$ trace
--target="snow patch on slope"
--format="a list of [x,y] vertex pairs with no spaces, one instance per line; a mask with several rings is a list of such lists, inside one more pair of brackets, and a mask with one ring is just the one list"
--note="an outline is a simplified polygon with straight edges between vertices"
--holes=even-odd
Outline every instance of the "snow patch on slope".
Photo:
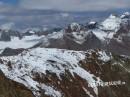
[[101,30],[95,29],[97,30],[93,30],[94,35],[99,39],[103,41],[104,41],[106,36],[107,36],[107,33]]
[[51,39],[59,39],[63,38],[64,32],[62,29],[61,31],[57,32],[53,32],[53,33],[48,35],[47,37]]
[[107,52],[101,51],[99,52],[98,52],[100,57],[98,58],[101,60],[105,62],[109,61],[109,60],[112,58],[105,53]]
[[111,32],[106,32],[99,29],[94,29],[96,30],[92,30],[93,34],[99,39],[103,42],[107,41],[113,38],[113,35],[116,33],[109,31]]
[[[42,88],[40,83],[36,81],[33,80],[34,76],[31,72],[35,73],[44,74],[46,75],[46,71],[48,71],[52,73],[55,73],[60,80],[62,80],[60,77],[60,75],[65,74],[66,69],[67,70],[74,76],[74,73],[78,75],[82,78],[84,79],[90,84],[95,82],[94,76],[95,75],[91,74],[84,69],[80,67],[79,61],[85,59],[85,53],[81,51],[73,51],[57,49],[39,48],[35,48],[37,49],[33,49],[26,51],[25,51],[17,56],[5,57],[0,58],[4,61],[5,59],[4,64],[0,64],[0,68],[7,77],[15,81],[23,84],[31,90],[33,90],[32,91],[36,97],[39,97],[40,94],[38,93],[39,89],[38,87],[40,87]],[[55,90],[50,86],[42,85],[46,93],[53,93],[48,95],[60,95],[55,97],[61,97],[59,92]],[[11,66],[13,67],[9,68],[7,64],[8,64],[8,61],[10,61],[12,65]],[[93,89],[98,96],[97,87],[94,87]],[[48,90],[54,90],[52,91],[48,92],[50,91]],[[50,62],[53,61],[53,64]],[[96,76],[97,80],[100,80],[97,78]]]
[[81,31],[79,32],[72,32],[72,36],[75,38],[73,39],[76,43],[80,44],[83,44],[86,40],[87,35],[90,35],[91,32],[87,31]]
[[42,88],[45,92],[46,95],[54,97],[62,97],[62,94],[58,91],[56,90],[52,87],[48,86],[44,84],[43,83]]

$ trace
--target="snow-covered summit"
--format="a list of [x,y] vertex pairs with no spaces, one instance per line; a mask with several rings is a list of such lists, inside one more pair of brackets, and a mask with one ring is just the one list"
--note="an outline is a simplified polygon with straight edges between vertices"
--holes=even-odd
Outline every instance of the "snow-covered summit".
[[113,15],[110,15],[106,20],[101,23],[101,29],[111,31],[117,31],[120,27],[121,22],[121,18],[117,16]]
[[71,23],[70,26],[71,30],[74,31],[80,31],[81,27],[80,24],[73,22],[75,23]]
[[89,21],[91,22],[87,23],[91,25],[92,24],[96,24],[98,22],[94,21]]
[[126,12],[122,14],[121,17],[122,19],[126,18],[130,18],[130,13],[128,12]]

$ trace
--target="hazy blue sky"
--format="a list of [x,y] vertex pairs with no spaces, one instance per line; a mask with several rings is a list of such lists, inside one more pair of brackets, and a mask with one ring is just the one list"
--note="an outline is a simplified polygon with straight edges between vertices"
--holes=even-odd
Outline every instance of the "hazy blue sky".
[[[128,11],[130,12],[130,0],[0,0],[0,28],[4,26],[4,27],[17,28],[24,28],[40,26],[54,26],[67,24],[73,22],[79,22],[83,23],[89,21],[90,18],[95,20],[99,20],[109,16],[112,13],[122,14],[123,12]],[[53,11],[50,11],[51,10],[61,10],[57,12]],[[69,13],[72,12],[76,12],[74,11],[78,11],[78,13]],[[79,13],[79,11],[83,11],[83,13]],[[48,12],[48,10],[45,11],[45,9],[50,9]],[[67,11],[69,12],[64,12]]]
[[20,0],[0,0],[1,3],[9,4],[13,5],[17,5],[18,4]]
[[30,9],[53,9],[58,10],[73,11],[100,11],[100,10],[102,11],[111,9],[128,8],[130,7],[130,0],[0,0],[0,6],[4,5],[9,6],[11,5],[16,6],[21,8]]

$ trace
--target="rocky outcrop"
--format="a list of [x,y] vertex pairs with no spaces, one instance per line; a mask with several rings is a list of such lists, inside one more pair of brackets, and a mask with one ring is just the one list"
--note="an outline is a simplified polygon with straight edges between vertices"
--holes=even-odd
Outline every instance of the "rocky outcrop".
[[0,33],[0,41],[11,41],[11,37],[18,37],[20,40],[22,37],[22,33],[18,32],[19,31],[7,30],[2,30],[1,28]]
[[8,32],[2,32],[1,35],[0,40],[3,41],[11,41],[11,38]]
[[[127,57],[119,56],[108,53],[107,52],[106,61],[104,62],[101,57],[100,59],[100,54],[98,52],[100,51],[91,51],[91,54],[87,54],[87,56],[85,60],[83,61],[81,61],[83,67],[90,71],[91,73],[96,75],[96,76],[100,77],[100,78],[103,82],[102,86],[101,83],[98,87],[98,97],[129,97],[130,93],[130,88],[129,90],[130,84],[130,59]],[[117,82],[119,84],[108,85],[108,82],[115,83],[113,82]],[[107,60],[107,56],[111,56],[110,59]],[[105,60],[105,57],[104,58]]]
[[29,89],[22,84],[16,82],[11,80],[4,76],[3,72],[0,70],[0,97],[35,97]]
[[22,49],[17,49],[5,48],[0,55],[1,56],[12,56],[17,55],[24,51],[24,49],[20,48]]

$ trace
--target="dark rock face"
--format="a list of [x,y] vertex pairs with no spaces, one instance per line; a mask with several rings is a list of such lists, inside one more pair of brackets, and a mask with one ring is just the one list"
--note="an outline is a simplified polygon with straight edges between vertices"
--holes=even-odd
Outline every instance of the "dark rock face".
[[120,43],[115,40],[111,40],[111,41],[106,47],[107,50],[114,53],[118,55],[125,55],[129,56],[130,55],[129,51],[130,49],[130,45],[127,39],[127,42]]
[[21,32],[9,30],[5,31],[7,30],[0,30],[1,38],[0,36],[0,41],[11,41],[11,37],[13,36],[14,37],[18,37],[20,40],[22,38],[22,34],[19,33]]
[[17,55],[24,51],[24,49],[17,49],[5,48],[4,50],[0,55],[1,56],[10,56]]
[[120,28],[115,34],[113,38],[113,39],[110,40],[109,45],[108,43],[105,47],[107,48],[105,49],[116,54],[121,55],[126,55],[130,56],[130,52],[129,54],[130,48],[130,26],[128,22],[128,25],[122,25]]
[[[130,59],[128,58],[123,57],[115,55],[112,54],[111,60],[104,62],[97,57],[99,57],[98,53],[94,52],[93,53],[89,55],[89,54],[87,55],[86,60],[85,60],[81,62],[83,67],[90,71],[93,74],[99,77],[100,77],[100,79],[104,82],[111,82],[118,81],[121,83],[117,85],[103,86],[99,86],[98,89],[98,93],[99,91],[98,97],[129,97],[130,95],[130,67],[129,63],[130,65]],[[120,62],[124,62],[125,63],[120,63]],[[123,83],[125,84],[122,84]]]
[[[73,31],[68,29],[63,31],[64,32],[62,37],[60,38],[48,38],[48,45],[44,46],[45,45],[44,40],[42,44],[42,41],[33,47],[37,47],[41,46],[39,47],[54,48],[62,49],[75,50],[84,50],[84,51],[89,49],[93,49],[102,48],[103,46],[101,40],[96,37],[93,33],[92,31],[83,30],[83,28],[80,33],[80,31],[78,32],[70,32]],[[80,38],[79,39],[79,40],[75,37],[82,37]],[[76,34],[76,36],[72,35],[75,34]],[[76,27],[77,29],[77,26]],[[69,32],[66,32],[67,31]]]
[[91,22],[87,24],[86,27],[86,28],[90,29],[93,29],[98,28],[98,23],[96,22]]
[[13,81],[5,77],[1,70],[0,71],[0,97],[35,97],[29,89],[28,89],[23,85],[19,83]]
[[1,37],[0,41],[1,40],[2,41],[11,41],[11,39],[10,35],[6,32],[2,32]]
[[65,43],[67,47],[67,49],[74,50],[85,50],[92,49],[101,48],[101,42],[94,34],[90,32],[89,35],[86,36],[85,39],[84,43],[80,44],[76,43],[73,39],[74,38],[70,38],[72,37],[70,34],[70,36],[66,34],[64,37]]
[[[95,35],[90,32],[90,34],[85,37],[85,39],[84,43],[81,44],[77,43],[73,40],[75,38],[72,38],[72,35],[67,33],[67,34],[64,35],[62,39],[49,39],[49,43],[51,43],[46,47],[49,48],[57,48],[61,49],[76,50],[85,50],[92,49],[101,48],[102,47],[102,43],[101,42]],[[42,45],[41,46],[42,48]]]

